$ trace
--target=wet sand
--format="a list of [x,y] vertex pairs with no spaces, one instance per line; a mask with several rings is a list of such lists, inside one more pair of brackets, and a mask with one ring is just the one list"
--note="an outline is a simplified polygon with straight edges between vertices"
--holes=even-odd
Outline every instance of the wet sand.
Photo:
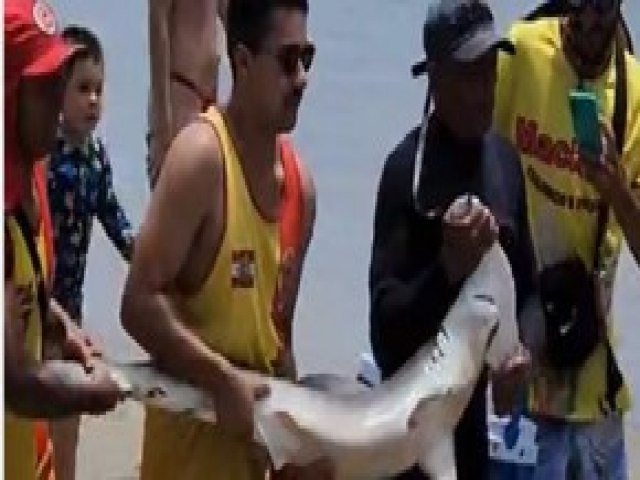
[[82,422],[77,464],[77,480],[133,480],[139,478],[139,463],[141,447],[143,415],[143,410],[139,404],[129,402],[118,407],[114,412],[102,417],[85,417]]

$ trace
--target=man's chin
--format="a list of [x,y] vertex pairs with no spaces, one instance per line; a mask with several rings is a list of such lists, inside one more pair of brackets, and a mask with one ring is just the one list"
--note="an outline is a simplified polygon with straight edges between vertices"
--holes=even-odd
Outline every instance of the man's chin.
[[297,115],[292,116],[294,117],[287,118],[280,124],[279,133],[289,133],[294,130],[295,127],[297,123]]

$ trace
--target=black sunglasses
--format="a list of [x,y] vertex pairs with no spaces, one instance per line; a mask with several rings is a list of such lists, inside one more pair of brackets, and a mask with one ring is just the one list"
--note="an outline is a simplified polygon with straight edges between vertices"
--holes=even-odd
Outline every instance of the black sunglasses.
[[567,0],[568,5],[575,10],[584,10],[587,6],[591,6],[600,14],[606,14],[610,12],[615,8],[619,6],[619,0]]
[[299,64],[301,63],[305,72],[309,71],[312,65],[315,55],[315,46],[309,42],[305,44],[288,44],[280,46],[272,53],[277,60],[284,74],[288,76],[294,76],[298,71]]

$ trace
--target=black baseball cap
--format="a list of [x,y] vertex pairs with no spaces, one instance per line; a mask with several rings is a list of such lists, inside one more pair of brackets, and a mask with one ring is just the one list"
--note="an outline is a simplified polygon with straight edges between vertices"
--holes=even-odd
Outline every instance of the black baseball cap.
[[423,30],[423,42],[426,58],[412,66],[412,73],[415,78],[427,72],[428,64],[445,60],[451,60],[461,62],[471,62],[482,56],[490,49],[496,48],[511,54],[515,53],[515,46],[511,41],[498,35],[495,28],[494,18],[490,8],[484,0],[437,0],[429,6]]

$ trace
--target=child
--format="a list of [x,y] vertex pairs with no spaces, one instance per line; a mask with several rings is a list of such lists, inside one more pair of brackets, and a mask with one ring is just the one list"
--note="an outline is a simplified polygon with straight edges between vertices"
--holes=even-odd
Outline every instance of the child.
[[[56,261],[53,288],[53,297],[75,322],[80,323],[82,318],[83,288],[87,256],[94,218],[98,218],[108,236],[125,260],[130,260],[133,247],[133,233],[129,222],[115,195],[110,164],[103,143],[93,134],[101,114],[104,77],[104,65],[102,49],[99,41],[93,33],[83,27],[69,26],[63,31],[63,38],[76,48],[67,65],[65,91],[59,138],[57,145],[50,159],[48,175],[49,198],[54,230]],[[60,480],[73,480],[75,476],[75,459],[78,436],[79,417],[52,424],[56,478]]]

